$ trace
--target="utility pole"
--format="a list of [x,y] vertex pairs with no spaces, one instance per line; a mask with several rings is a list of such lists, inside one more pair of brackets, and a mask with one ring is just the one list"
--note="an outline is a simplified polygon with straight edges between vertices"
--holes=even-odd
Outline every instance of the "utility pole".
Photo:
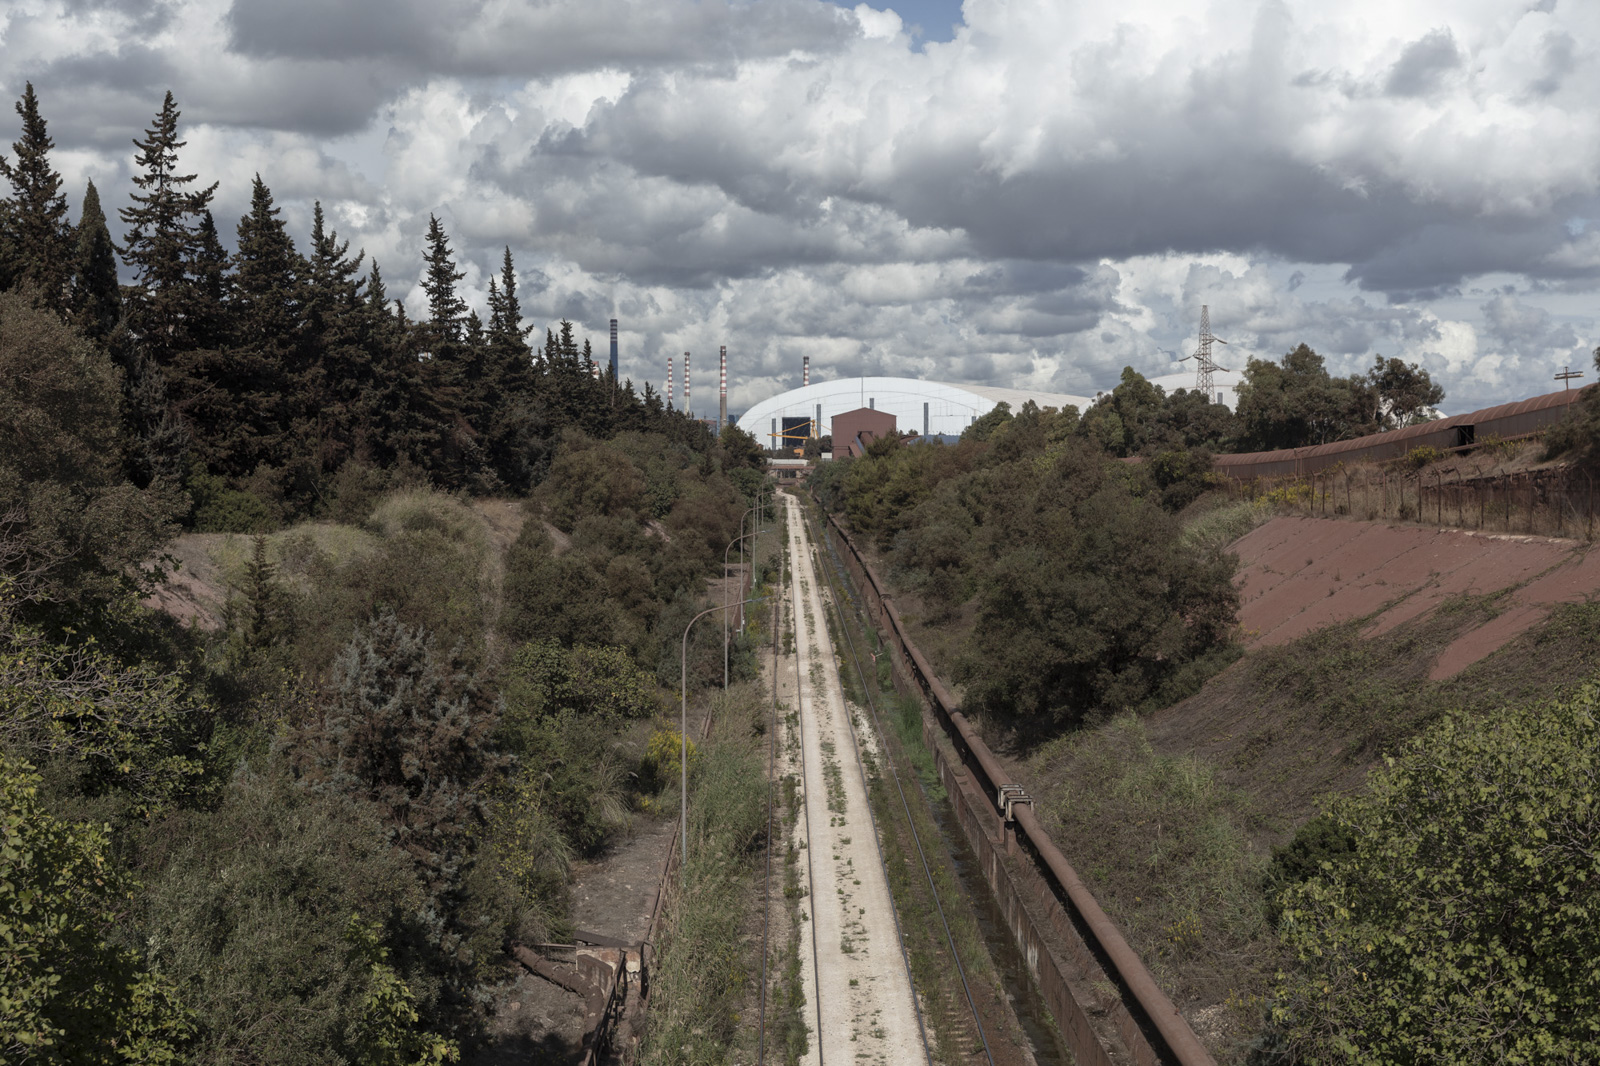
[[1197,360],[1196,390],[1205,394],[1208,403],[1216,402],[1213,378],[1213,373],[1219,370],[1227,372],[1228,368],[1221,366],[1213,361],[1212,352],[1213,343],[1227,345],[1226,341],[1211,334],[1208,305],[1202,305],[1199,345],[1194,353],[1183,358],[1179,361]]
[[1574,371],[1568,366],[1564,366],[1563,372],[1554,376],[1554,380],[1561,380],[1564,384],[1564,391],[1570,391],[1570,381],[1576,379],[1581,379],[1584,375],[1583,371]]

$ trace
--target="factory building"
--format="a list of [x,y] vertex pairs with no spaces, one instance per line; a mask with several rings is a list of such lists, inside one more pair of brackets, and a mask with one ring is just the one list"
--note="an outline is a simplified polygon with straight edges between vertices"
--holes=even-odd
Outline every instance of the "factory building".
[[893,417],[893,425],[901,432],[954,437],[1004,401],[1015,411],[1031,400],[1040,407],[1076,406],[1080,412],[1091,406],[1093,398],[1029,390],[953,384],[895,377],[853,377],[805,385],[761,401],[740,417],[737,424],[767,448],[800,448],[809,437],[835,436],[835,449],[843,455],[845,442],[840,441],[832,419],[863,408]]

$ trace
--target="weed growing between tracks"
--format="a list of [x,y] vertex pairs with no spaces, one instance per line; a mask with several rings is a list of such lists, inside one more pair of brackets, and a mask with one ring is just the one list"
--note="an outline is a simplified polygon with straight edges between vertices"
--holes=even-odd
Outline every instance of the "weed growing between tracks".
[[[668,919],[654,972],[651,1015],[642,1061],[658,1066],[728,1062],[743,1045],[753,1043],[753,1030],[739,1014],[750,986],[753,955],[746,941],[752,906],[758,895],[753,889],[766,832],[765,741],[728,727],[705,742],[691,769],[688,855],[684,875],[689,890],[685,893],[674,884]],[[750,717],[732,707],[723,721],[736,724]],[[764,694],[752,687],[745,698],[760,701]]]
[[775,1060],[781,1060],[787,1066],[795,1066],[809,1049],[809,1030],[804,1019],[805,998],[801,968],[801,949],[806,930],[799,906],[805,894],[799,880],[799,852],[792,841],[801,808],[796,775],[786,774],[781,780],[781,806],[784,829],[782,836],[785,842],[783,898],[788,921],[789,934],[782,948],[777,969],[778,985],[769,997],[769,1015],[767,1023],[768,1046],[773,1050]]
[[[1021,1046],[1025,1040],[1005,999],[1000,980],[930,805],[948,799],[922,735],[920,704],[895,692],[888,655],[867,653],[883,651],[882,639],[832,598],[840,593],[834,584],[826,601],[826,623],[843,662],[840,677],[859,737],[876,736],[877,754],[863,746],[862,756],[889,883],[912,976],[938,1060],[951,1066],[964,1066],[983,1053],[940,916],[940,902],[993,1052],[1006,1062],[1005,1045]],[[911,828],[914,824],[939,896],[936,902],[919,858]],[[906,805],[881,762],[889,758],[901,769]],[[890,736],[873,729],[864,687],[870,683],[878,717]],[[852,642],[861,659],[862,677],[850,652]]]

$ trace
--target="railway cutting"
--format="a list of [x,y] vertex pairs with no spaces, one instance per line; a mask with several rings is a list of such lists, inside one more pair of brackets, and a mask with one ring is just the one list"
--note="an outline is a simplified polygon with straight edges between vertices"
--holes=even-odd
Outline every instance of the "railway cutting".
[[802,974],[814,1036],[804,1061],[820,1064],[905,1064],[928,1060],[927,1044],[916,1005],[870,808],[857,743],[874,755],[877,744],[865,719],[852,721],[838,675],[837,660],[825,620],[816,555],[798,501],[785,495],[797,677],[798,751],[791,752],[788,770],[799,780],[804,809],[793,832],[803,867],[799,878],[809,891],[801,913],[809,931],[810,951],[802,951]]

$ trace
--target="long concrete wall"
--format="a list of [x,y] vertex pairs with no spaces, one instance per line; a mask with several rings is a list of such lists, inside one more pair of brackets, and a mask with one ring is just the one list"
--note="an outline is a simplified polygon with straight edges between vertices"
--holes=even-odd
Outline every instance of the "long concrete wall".
[[897,688],[922,700],[924,733],[965,835],[1015,939],[1070,1048],[1082,1064],[1215,1066],[1212,1058],[1034,816],[1031,805],[969,723],[920,651],[908,638],[890,594],[836,517],[827,517],[862,601],[892,647]]

